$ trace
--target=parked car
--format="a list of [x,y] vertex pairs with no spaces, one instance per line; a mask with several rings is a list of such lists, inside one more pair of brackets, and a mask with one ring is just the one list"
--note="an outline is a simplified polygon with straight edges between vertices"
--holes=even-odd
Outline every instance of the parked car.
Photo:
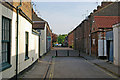
[[62,45],[63,44],[58,44],[58,47],[61,47]]

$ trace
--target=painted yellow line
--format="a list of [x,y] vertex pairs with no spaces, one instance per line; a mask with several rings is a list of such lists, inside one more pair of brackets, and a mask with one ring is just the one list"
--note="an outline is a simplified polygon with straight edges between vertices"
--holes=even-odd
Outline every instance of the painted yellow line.
[[53,59],[51,69],[50,71],[49,80],[52,80],[53,78],[54,71],[55,61]]
[[79,61],[64,61],[60,62],[62,61],[58,62],[53,62],[51,63],[47,61],[38,61],[38,62],[50,64],[61,63],[66,63],[70,62],[68,63],[75,62],[81,62]]

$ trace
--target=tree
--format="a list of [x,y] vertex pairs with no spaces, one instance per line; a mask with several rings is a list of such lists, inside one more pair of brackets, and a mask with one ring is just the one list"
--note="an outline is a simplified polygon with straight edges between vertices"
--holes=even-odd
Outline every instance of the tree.
[[58,38],[58,42],[59,44],[63,44],[66,36],[68,35],[66,34],[62,35],[59,35]]

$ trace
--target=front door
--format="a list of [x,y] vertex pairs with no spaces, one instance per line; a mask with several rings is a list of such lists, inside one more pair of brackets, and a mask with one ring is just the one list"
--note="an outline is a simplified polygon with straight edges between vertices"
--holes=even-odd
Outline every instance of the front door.
[[113,41],[110,41],[110,49],[109,53],[110,51],[109,60],[113,62]]

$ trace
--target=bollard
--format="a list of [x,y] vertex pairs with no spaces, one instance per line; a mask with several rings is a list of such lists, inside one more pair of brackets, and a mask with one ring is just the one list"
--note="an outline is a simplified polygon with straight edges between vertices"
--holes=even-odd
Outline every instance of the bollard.
[[79,51],[79,58],[80,56],[80,49]]
[[56,52],[56,58],[58,56],[57,53],[57,49]]
[[67,50],[67,56],[69,56],[69,50]]

